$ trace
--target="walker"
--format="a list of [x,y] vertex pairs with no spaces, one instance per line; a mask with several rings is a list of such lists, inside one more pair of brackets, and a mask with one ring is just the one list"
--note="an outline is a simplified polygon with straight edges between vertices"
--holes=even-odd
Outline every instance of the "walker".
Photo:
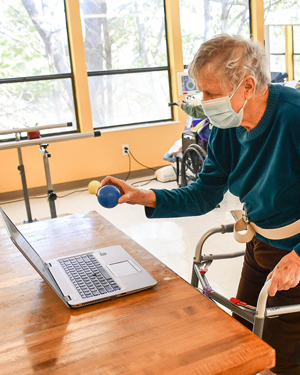
[[[230,224],[228,225],[221,225],[205,232],[200,239],[196,246],[192,272],[191,284],[205,296],[215,302],[219,303],[230,310],[253,324],[253,331],[258,337],[262,338],[265,318],[275,318],[282,314],[300,312],[300,304],[267,308],[266,306],[268,295],[268,291],[271,281],[272,280],[267,281],[261,290],[258,299],[257,306],[255,307],[247,305],[247,303],[233,298],[229,299],[212,289],[206,276],[208,271],[208,267],[212,264],[213,260],[228,259],[243,256],[246,251],[240,251],[229,253],[215,255],[211,254],[208,255],[202,254],[204,244],[207,239],[214,234],[219,233],[223,234],[228,233],[232,233],[234,228],[234,224]],[[199,286],[199,281],[201,285],[201,289]]]

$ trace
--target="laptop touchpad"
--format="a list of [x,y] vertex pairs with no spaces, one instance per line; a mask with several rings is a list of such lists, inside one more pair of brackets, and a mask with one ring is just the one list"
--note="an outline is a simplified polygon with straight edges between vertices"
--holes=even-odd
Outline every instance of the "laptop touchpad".
[[108,265],[107,266],[112,272],[116,277],[120,277],[129,275],[137,273],[140,271],[135,267],[134,266],[131,262],[127,261],[124,261],[120,262]]

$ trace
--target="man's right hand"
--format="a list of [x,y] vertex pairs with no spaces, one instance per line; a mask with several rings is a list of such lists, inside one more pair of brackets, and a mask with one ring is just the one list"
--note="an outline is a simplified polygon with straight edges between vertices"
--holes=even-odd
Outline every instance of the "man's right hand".
[[117,187],[121,192],[121,196],[118,201],[119,204],[126,203],[134,205],[137,204],[149,207],[156,208],[156,197],[155,193],[151,190],[145,190],[132,187],[123,181],[113,177],[107,175],[102,181],[96,192],[96,196],[100,188],[106,185],[113,185]]

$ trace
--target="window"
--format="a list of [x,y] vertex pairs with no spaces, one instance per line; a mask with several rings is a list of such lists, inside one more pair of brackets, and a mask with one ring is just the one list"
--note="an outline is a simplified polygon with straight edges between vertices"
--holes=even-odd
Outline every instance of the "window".
[[279,25],[300,24],[300,9],[299,0],[264,0],[265,25],[275,25],[275,24]]
[[298,26],[293,26],[293,54],[294,72],[294,78],[298,80],[300,80],[300,25],[296,25]]
[[269,26],[269,38],[270,60],[270,72],[279,72],[283,73],[286,72],[285,49],[285,26],[279,25],[279,26],[275,25],[273,26]]
[[168,102],[170,101],[169,66],[167,51],[166,31],[164,1],[160,0],[145,1],[137,0],[115,0],[111,1],[81,0],[80,6],[89,86],[93,123],[94,128],[101,128],[132,124],[167,120],[171,120],[171,112]]
[[[300,5],[298,0],[264,0],[265,24],[265,35],[266,49],[270,56],[270,70],[289,74],[289,79],[300,79],[300,70],[299,66],[300,60],[300,51],[299,47],[300,37]],[[286,26],[293,25],[290,36]],[[289,43],[291,43],[292,47],[289,47]],[[288,51],[288,55],[286,55],[286,51]]]
[[[73,127],[43,130],[42,133],[61,132],[77,129],[73,97],[72,80],[64,4],[63,0],[52,1],[48,0],[0,0],[1,11],[0,20],[0,130],[19,128],[24,128],[25,126],[44,125],[72,122]],[[1,139],[12,138],[11,134],[7,136],[2,136]]]
[[180,15],[183,55],[184,65],[189,65],[193,57],[202,43],[217,34],[224,33],[241,35],[245,37],[250,37],[249,5],[248,0],[180,0]]

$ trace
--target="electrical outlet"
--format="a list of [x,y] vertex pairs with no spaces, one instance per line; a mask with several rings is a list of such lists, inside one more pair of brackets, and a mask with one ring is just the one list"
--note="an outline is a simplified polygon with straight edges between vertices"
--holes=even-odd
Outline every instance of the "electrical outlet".
[[129,145],[127,144],[123,144],[122,147],[122,154],[124,155],[128,155],[129,153]]

